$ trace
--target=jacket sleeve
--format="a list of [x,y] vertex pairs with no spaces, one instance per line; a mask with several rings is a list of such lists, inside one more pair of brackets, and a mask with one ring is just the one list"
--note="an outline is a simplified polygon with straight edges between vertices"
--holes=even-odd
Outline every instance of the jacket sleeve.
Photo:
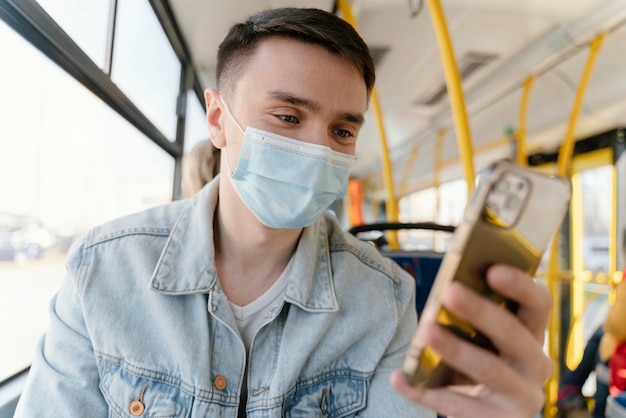
[[399,278],[396,291],[396,311],[397,325],[395,334],[391,341],[372,378],[367,398],[367,407],[358,414],[359,417],[376,418],[385,416],[403,418],[436,418],[435,412],[409,401],[393,389],[390,383],[391,373],[402,366],[417,324],[417,316],[415,308],[415,282],[413,278],[394,264],[393,268]]
[[15,417],[41,417],[45,416],[64,417],[108,416],[108,407],[99,389],[99,375],[90,339],[83,318],[78,288],[78,272],[82,272],[84,253],[82,245],[78,241],[68,254],[67,273],[62,286],[50,303],[50,324],[46,333],[41,339],[37,347],[26,385],[18,403]]

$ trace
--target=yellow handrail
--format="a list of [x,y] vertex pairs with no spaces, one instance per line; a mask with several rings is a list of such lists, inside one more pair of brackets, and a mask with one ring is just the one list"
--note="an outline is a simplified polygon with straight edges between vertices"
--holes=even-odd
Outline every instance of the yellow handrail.
[[603,32],[593,40],[590,45],[590,51],[588,59],[576,93],[574,104],[571,113],[565,137],[559,151],[557,162],[557,171],[560,176],[567,176],[569,173],[574,146],[574,134],[577,120],[581,110],[584,96],[595,62],[598,53],[602,45],[605,36]]
[[[433,187],[438,189],[440,182],[440,172],[443,166],[442,157],[443,143],[447,134],[447,130],[444,128],[440,128],[435,146],[434,174],[433,175]],[[437,189],[435,197],[435,214],[438,215],[439,209],[439,193]],[[434,221],[437,222],[436,218]]]
[[[609,225],[609,251],[608,253],[609,261],[608,272],[614,276],[617,269],[617,248],[618,244],[617,239],[618,232],[617,223],[617,209],[618,205],[617,200],[617,171],[614,163],[612,166],[612,183],[613,187],[611,189],[611,208],[613,208],[611,215],[611,221]],[[618,282],[614,282],[615,286]]]
[[[496,149],[499,147],[510,144],[511,140],[510,136],[504,136],[474,149],[473,152],[476,155]],[[406,190],[417,190],[428,187],[433,187],[437,186],[434,178],[431,180],[424,180],[413,183],[408,183],[404,186]],[[440,161],[438,165],[439,170],[449,167],[455,164],[459,161],[459,157],[453,157],[444,161]]]
[[402,177],[400,183],[400,197],[404,197],[406,195],[407,187],[407,183],[410,176],[411,171],[416,161],[419,154],[420,149],[419,144],[415,144],[412,148],[404,168]]
[[521,166],[526,166],[527,164],[526,136],[527,115],[528,103],[531,89],[535,78],[531,76],[525,80],[522,94],[522,98],[520,106],[519,121],[519,125],[516,137],[515,135],[517,146],[517,156],[516,154],[517,163]]
[[[435,219],[433,219],[433,222],[438,223],[438,219],[440,203],[439,191],[440,179],[440,173],[442,166],[442,156],[443,144],[448,131],[444,128],[441,128],[438,133],[437,140],[435,146],[435,159],[434,163],[433,186],[435,190],[434,207],[434,213]],[[432,249],[436,249],[437,239],[437,234],[432,234]]]
[[[582,245],[572,245],[570,251],[571,269],[574,273],[574,278],[571,283],[570,290],[570,308],[571,312],[570,317],[572,321],[568,335],[570,336],[569,351],[564,352],[564,359],[567,366],[573,369],[581,356],[575,355],[582,353],[583,328],[575,323],[576,319],[582,317],[584,305],[584,281],[579,279],[583,276],[576,273],[584,271],[584,257]],[[570,217],[571,221],[570,232],[570,240],[572,244],[577,243],[582,243],[584,235],[584,227],[583,222],[577,221],[583,219],[584,214],[583,207],[583,193],[582,181],[580,173],[576,173],[571,176],[572,188],[572,196],[570,210]]]
[[[557,233],[551,244],[548,274],[548,287],[552,295],[553,303],[548,330],[548,346],[549,354],[554,362],[553,374],[546,384],[546,401],[544,412],[544,417],[554,417],[556,412],[555,404],[558,390],[559,362],[559,339],[561,323],[560,318],[561,307],[560,300],[560,287],[558,283],[558,246]],[[600,34],[590,43],[590,52],[576,94],[564,140],[559,150],[557,162],[557,173],[563,177],[569,174],[574,147],[574,135],[576,123],[581,109],[584,96],[595,62],[598,53],[604,39],[604,34]]]
[[441,55],[444,71],[453,117],[458,144],[469,195],[473,189],[475,173],[474,169],[472,144],[464,97],[461,84],[461,80],[447,27],[445,16],[439,0],[428,0],[428,4]]
[[[387,219],[391,222],[396,222],[398,219],[398,208],[395,196],[393,176],[386,135],[379,98],[377,92],[376,87],[373,87],[371,94],[371,101],[376,120],[380,138],[382,154],[383,176],[387,191],[386,208]],[[338,0],[338,6],[345,20],[358,32],[358,25],[352,11],[351,5],[345,0]],[[391,233],[388,239],[389,244],[392,249],[398,249],[397,237],[396,233]]]

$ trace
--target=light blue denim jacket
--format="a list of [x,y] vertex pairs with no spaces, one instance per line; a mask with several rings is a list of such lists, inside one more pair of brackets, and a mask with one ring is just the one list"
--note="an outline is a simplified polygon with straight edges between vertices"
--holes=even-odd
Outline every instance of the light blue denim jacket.
[[[193,198],[125,217],[91,230],[74,245],[68,256],[66,280],[51,303],[51,325],[38,347],[26,387],[18,406],[17,417],[131,417],[130,404],[137,400],[144,409],[141,417],[237,417],[242,385],[248,384],[247,417],[435,417],[434,413],[405,400],[389,386],[389,373],[400,367],[416,325],[413,279],[388,259],[382,258],[374,247],[345,233],[331,216],[322,217],[304,231],[297,248],[283,303],[273,310],[251,344],[249,379],[244,382],[245,349],[229,304],[218,282],[214,260],[212,221],[217,199],[217,181],[212,182]],[[246,240],[246,231],[241,231],[241,239]]]

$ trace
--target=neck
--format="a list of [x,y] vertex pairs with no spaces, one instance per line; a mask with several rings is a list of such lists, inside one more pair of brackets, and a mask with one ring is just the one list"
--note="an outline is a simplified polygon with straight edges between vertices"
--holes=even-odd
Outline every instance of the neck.
[[260,223],[241,201],[232,186],[226,172],[220,179],[219,200],[214,221],[214,239],[216,264],[218,275],[223,291],[231,302],[241,306],[245,306],[263,294],[280,276],[295,251],[302,229],[271,229]]

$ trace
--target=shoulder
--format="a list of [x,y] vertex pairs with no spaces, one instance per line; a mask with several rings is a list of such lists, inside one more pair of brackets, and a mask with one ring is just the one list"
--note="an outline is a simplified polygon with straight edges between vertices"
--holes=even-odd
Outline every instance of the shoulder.
[[[159,245],[167,239],[180,216],[187,208],[187,200],[181,200],[168,204],[159,206],[111,220],[89,230],[75,241],[68,252],[66,260],[68,271],[76,273],[86,262],[87,255],[100,246],[113,243],[120,240],[132,237],[144,237],[151,241],[159,241]],[[124,247],[129,251],[138,246]],[[134,256],[139,255],[134,250]],[[144,245],[146,240],[141,240]]]
[[93,228],[85,234],[84,240],[83,244],[88,247],[114,239],[130,235],[169,235],[178,218],[187,206],[185,199],[164,205],[159,206],[112,220]]
[[381,276],[393,281],[397,285],[410,287],[414,285],[414,279],[391,259],[382,255],[380,252],[372,243],[363,241],[346,231],[339,224],[336,218],[331,214],[327,214],[324,219],[328,233],[329,248],[331,255],[340,254],[347,259],[347,263],[353,268],[364,268],[367,270],[371,270]]
[[[373,327],[379,330],[378,334],[382,339],[383,329],[387,329],[390,340],[400,325],[406,324],[406,337],[409,338],[417,321],[415,315],[416,280],[391,259],[382,255],[373,244],[360,240],[342,228],[332,216],[325,217],[334,287],[343,311],[354,312],[362,319],[367,318],[366,322],[377,325]],[[394,325],[390,328],[384,328],[390,324]]]

